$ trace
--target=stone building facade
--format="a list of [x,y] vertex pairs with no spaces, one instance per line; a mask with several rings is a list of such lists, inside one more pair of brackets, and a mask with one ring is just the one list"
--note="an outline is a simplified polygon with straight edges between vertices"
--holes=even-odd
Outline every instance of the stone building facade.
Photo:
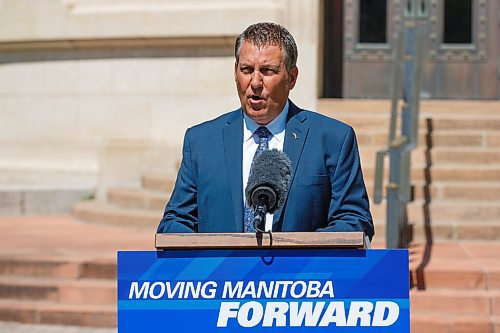
[[[239,107],[233,76],[235,36],[250,24],[260,21],[274,21],[287,27],[296,38],[299,49],[299,80],[290,97],[300,106],[314,110],[319,97],[386,98],[389,90],[390,66],[395,37],[409,3],[418,3],[419,12],[428,26],[426,78],[424,84],[424,98],[498,99],[500,95],[499,77],[500,73],[500,0],[471,0],[471,42],[457,44],[441,43],[444,37],[440,24],[445,18],[445,1],[421,0],[368,1],[364,0],[166,0],[0,0],[0,199],[3,203],[0,213],[9,214],[40,212],[57,212],[69,208],[74,201],[86,195],[104,196],[106,189],[113,185],[137,185],[141,174],[154,170],[173,173],[177,166],[183,134],[188,127]],[[374,27],[382,31],[382,37],[363,35],[365,13],[382,13]],[[384,3],[382,10],[374,8],[374,3]]]
[[1,0],[0,5],[0,142],[0,190],[4,202],[3,213],[27,213],[31,211],[56,210],[69,205],[53,201],[72,201],[99,186],[97,196],[101,196],[108,185],[118,183],[133,185],[144,171],[175,169],[184,132],[190,126],[237,108],[239,103],[235,89],[233,74],[235,37],[250,24],[260,21],[273,21],[286,25],[296,38],[299,46],[300,80],[291,97],[300,105],[314,109],[317,100],[318,34],[319,2],[294,0],[221,1],[217,0]]

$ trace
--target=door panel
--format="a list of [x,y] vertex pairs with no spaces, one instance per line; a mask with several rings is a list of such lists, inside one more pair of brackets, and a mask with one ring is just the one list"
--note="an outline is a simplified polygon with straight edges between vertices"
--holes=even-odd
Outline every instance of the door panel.
[[[422,85],[422,98],[450,99],[499,99],[498,48],[499,38],[499,0],[344,0],[344,17],[343,96],[349,98],[388,98],[392,71],[391,65],[398,32],[404,25],[405,16],[410,13],[418,17],[418,24],[425,30],[424,73]],[[369,35],[362,31],[370,31],[372,25],[376,29],[377,25],[366,24],[367,12],[376,17],[374,21],[383,23],[375,13],[380,13],[380,7],[374,10],[375,1],[386,3],[386,41],[381,43],[380,32]]]

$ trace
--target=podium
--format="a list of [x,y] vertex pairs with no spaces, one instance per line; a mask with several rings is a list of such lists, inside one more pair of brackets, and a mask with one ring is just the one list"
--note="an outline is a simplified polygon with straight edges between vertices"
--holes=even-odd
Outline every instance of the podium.
[[294,248],[341,248],[362,249],[366,248],[364,232],[337,232],[333,233],[329,232],[280,232],[271,234],[265,233],[211,233],[199,234],[195,233],[187,234],[155,234],[155,246],[158,250],[177,249],[214,249],[229,248],[233,249]]
[[230,234],[157,234],[155,238],[156,251],[118,251],[118,333],[159,331],[168,332],[180,330],[192,332],[409,332],[409,266],[407,250],[367,250],[363,233],[317,233]]

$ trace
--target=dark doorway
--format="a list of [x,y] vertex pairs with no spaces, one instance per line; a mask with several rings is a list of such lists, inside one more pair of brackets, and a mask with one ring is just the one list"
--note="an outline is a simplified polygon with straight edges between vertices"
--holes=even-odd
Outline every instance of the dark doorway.
[[324,17],[324,37],[323,44],[324,48],[323,61],[324,66],[323,81],[323,97],[328,98],[341,98],[343,95],[342,89],[343,81],[343,0],[325,0]]

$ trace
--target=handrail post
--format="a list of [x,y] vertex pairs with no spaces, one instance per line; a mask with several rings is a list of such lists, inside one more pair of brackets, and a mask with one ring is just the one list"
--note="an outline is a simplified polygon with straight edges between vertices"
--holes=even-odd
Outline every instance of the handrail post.
[[[386,187],[387,215],[386,234],[387,248],[400,248],[407,247],[410,241],[408,234],[407,204],[413,200],[410,178],[411,174],[411,151],[418,145],[419,107],[422,73],[423,33],[417,20],[427,15],[427,2],[423,0],[405,0],[404,15],[404,29],[400,32],[395,49],[395,55],[391,91],[391,114],[388,139],[388,149],[377,151],[375,177],[375,204],[383,201],[384,159],[387,154],[389,155],[389,181]],[[397,138],[398,118],[398,106],[400,98],[404,100],[401,108],[400,127],[400,136]]]

